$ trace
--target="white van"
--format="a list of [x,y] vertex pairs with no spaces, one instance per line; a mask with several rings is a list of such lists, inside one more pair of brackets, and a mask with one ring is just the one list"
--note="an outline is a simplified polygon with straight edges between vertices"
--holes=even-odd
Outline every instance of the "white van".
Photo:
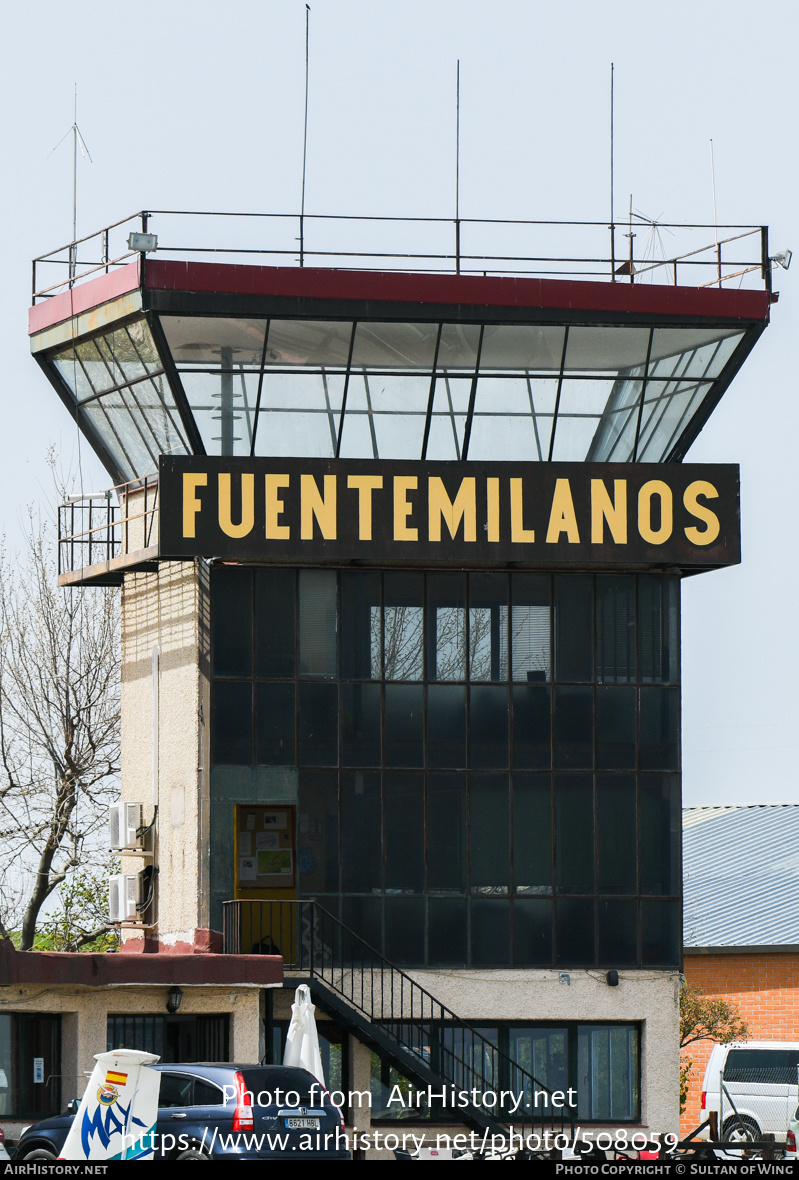
[[799,1100],[799,1042],[749,1041],[714,1045],[705,1072],[701,1101],[703,1118],[713,1111],[718,1112],[719,1133],[722,1138],[734,1140],[758,1140],[767,1132],[783,1140]]

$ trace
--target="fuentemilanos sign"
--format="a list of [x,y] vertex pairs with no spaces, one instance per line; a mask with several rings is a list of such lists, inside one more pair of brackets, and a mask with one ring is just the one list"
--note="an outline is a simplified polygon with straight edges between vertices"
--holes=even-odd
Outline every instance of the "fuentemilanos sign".
[[706,569],[740,562],[739,471],[737,465],[448,462],[279,458],[162,457],[160,465],[160,556],[167,558],[220,557],[232,560],[322,564],[495,565],[603,567],[625,565]]

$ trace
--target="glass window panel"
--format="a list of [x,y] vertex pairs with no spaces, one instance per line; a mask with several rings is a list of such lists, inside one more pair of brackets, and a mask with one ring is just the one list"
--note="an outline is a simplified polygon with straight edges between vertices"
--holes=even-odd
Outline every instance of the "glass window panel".
[[274,320],[270,321],[266,366],[302,366],[316,369],[324,367],[346,368],[351,342],[352,324],[345,322],[304,320]]
[[[469,444],[468,457],[473,460],[540,461],[540,435],[537,435],[529,401],[527,382],[523,380],[481,378],[479,385]],[[493,396],[495,391],[486,386],[502,387],[497,398]],[[521,405],[520,409],[503,408],[509,403]],[[518,395],[515,399],[509,396],[512,391]]]
[[255,583],[256,675],[268,677],[292,677],[295,672],[295,574],[293,570],[266,569],[255,569]]
[[517,681],[526,681],[530,683],[547,682],[551,676],[550,580],[546,575],[514,574],[511,580],[512,605],[511,628],[512,678]]
[[598,776],[596,797],[597,817],[597,885],[599,893],[633,894],[637,892],[636,819],[635,776]]
[[508,680],[508,599],[509,585],[507,575],[490,573],[471,573],[469,577],[469,657],[470,679],[475,680]]
[[636,1120],[640,1117],[639,1083],[640,1066],[637,1027],[630,1025],[584,1025],[578,1027],[577,1061],[578,1071],[577,1118],[611,1123]]
[[125,327],[120,327],[110,333],[105,333],[104,338],[114,358],[115,363],[123,372],[127,382],[144,376],[147,371],[136,345],[141,342],[141,336],[138,331],[132,336]]
[[148,372],[152,373],[162,371],[163,365],[155,344],[149,325],[146,320],[143,318],[127,324],[126,329],[132,343],[139,358],[144,364]]
[[555,776],[555,861],[557,890],[562,893],[594,893],[594,844],[593,785],[591,776]]
[[712,387],[709,383],[701,383],[695,386],[680,386],[665,402],[665,407],[659,417],[655,415],[642,421],[641,434],[638,450],[638,461],[645,462],[661,461],[668,457]]
[[559,769],[591,769],[593,765],[593,693],[591,687],[557,687],[555,691],[554,712],[554,766]]
[[432,370],[439,325],[430,322],[422,323],[359,322],[356,327],[352,358],[352,367],[385,368],[398,370],[419,369]]
[[115,392],[86,405],[83,410],[83,416],[91,431],[95,433],[110,454],[123,479],[128,480],[154,472],[157,468],[157,461],[145,443],[130,413],[123,404],[119,394]]
[[299,637],[300,675],[308,677],[334,677],[336,673],[337,627],[337,577],[335,571],[317,570],[299,570]]
[[513,775],[513,872],[515,892],[533,895],[552,895],[552,825],[551,784],[549,775],[518,775]]
[[[553,1090],[567,1091],[569,1084],[569,1034],[567,1028],[523,1027],[509,1028],[509,1056],[536,1079],[539,1084]],[[520,1086],[513,1080],[511,1089],[518,1092]],[[538,907],[543,903],[533,903],[533,907]]]
[[362,680],[381,679],[381,618],[380,603],[381,587],[379,574],[342,571],[341,576],[342,649],[341,653],[342,677]]
[[597,677],[600,682],[611,683],[631,682],[635,680],[635,579],[630,576],[597,576],[596,583]]
[[554,461],[584,461],[591,451],[602,415],[610,401],[614,386],[613,382],[587,379],[579,380],[563,380],[555,430],[555,437],[552,455]]
[[487,325],[484,334],[480,363],[481,371],[498,370],[521,370],[548,371],[560,369],[563,350],[564,327],[552,325],[545,326],[527,325]]
[[475,370],[480,333],[480,325],[464,324],[443,324],[439,347],[437,367],[439,371]]
[[509,783],[507,775],[492,776],[472,775],[470,781],[471,887],[473,893],[507,894],[509,890],[510,865],[509,826],[510,822],[509,801]]
[[345,378],[341,375],[335,375],[300,372],[278,373],[266,372],[263,379],[254,453],[258,455],[332,457],[335,453]]
[[598,907],[598,943],[599,951],[598,962],[600,966],[614,967],[635,966],[637,962],[637,900],[600,899]]
[[256,689],[257,716],[256,735],[256,763],[262,765],[295,766],[295,696],[293,684],[257,684]]
[[93,340],[100,354],[104,360],[112,378],[112,383],[116,385],[124,384],[127,379],[123,370],[118,363],[106,337],[102,336],[98,336]]
[[248,677],[252,675],[252,571],[245,568],[222,567],[212,570],[212,613],[211,618],[213,669],[214,676],[229,676]]
[[427,763],[429,767],[442,768],[464,768],[466,764],[466,690],[464,686],[430,685],[427,691]]
[[[513,905],[513,957],[515,966],[543,966],[552,964],[553,952],[553,906],[551,900],[532,898],[517,898]],[[517,1053],[512,1051],[511,1058],[529,1070]],[[549,1085],[537,1071],[533,1076],[540,1082]],[[510,1031],[513,1045],[513,1030]]]
[[643,683],[673,682],[679,679],[679,642],[678,631],[680,582],[675,576],[638,575],[639,599],[639,646],[640,678]]
[[638,428],[639,406],[642,388],[642,381],[624,379],[615,382],[605,411],[586,455],[586,460],[595,462],[604,461],[626,462],[632,458]]
[[428,376],[413,377],[379,374],[357,376],[352,374],[350,381],[345,419],[352,409],[350,398],[353,388],[363,387],[374,433],[378,458],[419,459],[421,455],[429,394],[430,380]]
[[592,578],[584,576],[563,575],[554,577],[555,601],[555,679],[562,681],[591,681],[593,673]]
[[299,687],[299,761],[300,765],[323,766],[335,766],[338,762],[338,685],[303,683]]
[[[350,897],[344,896],[342,908],[342,922],[370,946],[382,954],[382,916],[383,902],[381,897]],[[359,944],[352,952],[355,959],[361,960],[361,949]]]
[[311,896],[321,893],[337,893],[339,889],[338,779],[335,771],[303,771],[299,773],[298,792],[298,865],[300,895]]
[[423,689],[421,685],[385,685],[384,765],[392,767],[416,766],[421,768],[424,764],[423,733]]
[[681,931],[681,905],[679,901],[643,900],[641,904],[641,939],[642,961],[643,965],[671,966],[678,967],[680,963]]
[[467,966],[467,903],[465,898],[443,898],[429,897],[428,902],[428,961],[430,967],[441,966]]
[[508,767],[508,733],[509,711],[508,693],[505,687],[471,685],[470,692],[469,738],[469,760],[472,768],[500,769]]
[[439,574],[429,573],[427,579],[428,632],[427,637],[427,677],[432,680],[466,680],[466,579],[464,574]]
[[348,766],[380,766],[380,686],[376,684],[343,684],[342,689],[342,764]]
[[551,762],[551,689],[535,685],[513,686],[512,693],[513,717],[513,766],[517,769],[549,769]]
[[677,770],[679,766],[679,749],[680,701],[678,688],[647,687],[640,689],[640,739],[639,764],[642,770]]
[[568,373],[576,371],[614,373],[645,365],[650,333],[649,328],[610,325],[606,326],[570,326],[564,371]]
[[461,459],[466,417],[471,394],[472,380],[465,378],[455,378],[448,376],[438,376],[436,380],[426,458],[433,460]]
[[382,816],[380,774],[375,772],[349,771],[341,774],[342,887],[345,893],[368,893],[382,891]]
[[641,893],[653,895],[677,895],[680,891],[679,865],[681,830],[679,778],[675,775],[644,774],[640,776],[640,841]]
[[597,769],[635,769],[636,761],[635,739],[636,735],[635,700],[635,687],[597,687]]
[[426,938],[423,897],[406,897],[388,896],[385,900],[385,955],[391,962],[401,966],[423,966],[425,962],[425,950]]
[[385,886],[387,891],[397,890],[421,893],[424,888],[424,847],[425,843],[424,820],[424,780],[422,774],[398,773],[386,773],[384,779],[385,847]]
[[[378,458],[377,439],[373,422],[366,410],[357,410],[350,407],[348,398],[348,404],[341,429],[340,458]],[[350,379],[350,387],[357,387],[359,378]]]
[[473,966],[486,965],[501,966],[510,964],[510,946],[509,901],[492,898],[471,898],[471,961]]
[[415,573],[386,573],[384,577],[384,676],[386,680],[421,680],[423,676],[423,575]]
[[464,892],[466,887],[466,783],[464,775],[429,774],[428,781],[427,821],[428,825],[428,888],[430,892]]
[[211,455],[250,455],[254,423],[254,410],[257,399],[258,378],[256,374],[239,371],[222,373],[191,372],[182,374],[181,378],[192,413],[207,453]]
[[253,760],[253,699],[252,684],[218,681],[212,687],[212,760],[215,765],[251,765]]
[[96,392],[106,391],[117,383],[105,362],[94,340],[79,342],[75,347],[75,351],[84,371],[88,377],[92,388]]
[[595,963],[594,938],[595,930],[594,903],[593,899],[559,898],[556,903],[556,963],[560,966],[589,966]]
[[174,362],[179,367],[184,364],[213,366],[232,363],[260,369],[266,328],[266,320],[216,317],[180,316],[162,315],[161,322]]
[[142,415],[146,426],[152,435],[157,454],[186,453],[187,449],[184,441],[182,427],[171,391],[163,375],[159,375],[145,381],[137,382],[126,389],[121,390],[119,394],[132,411]]

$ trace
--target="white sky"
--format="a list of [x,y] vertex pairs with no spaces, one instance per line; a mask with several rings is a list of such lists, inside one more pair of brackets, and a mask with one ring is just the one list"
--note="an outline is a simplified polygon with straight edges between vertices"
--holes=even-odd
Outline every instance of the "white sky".
[[[610,61],[616,62],[616,209],[633,197],[634,208],[665,221],[712,221],[709,140],[714,140],[719,221],[771,226],[771,251],[799,245],[797,226],[799,74],[794,63],[799,7],[786,1],[680,0],[665,3],[519,0],[313,0],[311,21],[311,68],[307,212],[451,217],[454,204],[454,87],[456,58],[461,58],[461,215],[483,217],[599,220],[608,217],[608,98]],[[71,151],[68,143],[48,154],[71,124],[73,85],[78,84],[78,121],[95,163],[79,160],[78,233],[86,233],[144,207],[292,212],[299,209],[304,77],[304,3],[300,0],[165,0],[157,6],[43,0],[6,9],[2,79],[4,143],[2,329],[6,372],[0,474],[4,530],[14,543],[23,505],[50,492],[46,450],[55,444],[65,466],[77,463],[76,429],[27,350],[30,259],[71,238]],[[743,565],[686,581],[683,592],[683,746],[685,803],[799,800],[796,478],[798,408],[790,355],[797,332],[797,272],[775,273],[781,296],[770,326],[690,453],[690,460],[741,463]],[[81,449],[84,489],[110,482],[84,443]]]

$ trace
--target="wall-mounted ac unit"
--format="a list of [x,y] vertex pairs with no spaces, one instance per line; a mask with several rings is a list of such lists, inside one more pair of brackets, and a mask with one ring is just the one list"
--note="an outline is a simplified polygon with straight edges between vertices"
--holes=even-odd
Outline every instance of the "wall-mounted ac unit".
[[142,840],[137,831],[142,825],[142,804],[137,802],[119,802],[109,807],[109,848],[115,851],[142,850]]
[[137,907],[141,900],[141,874],[120,874],[112,876],[109,883],[109,921],[114,922],[136,921],[139,917]]

